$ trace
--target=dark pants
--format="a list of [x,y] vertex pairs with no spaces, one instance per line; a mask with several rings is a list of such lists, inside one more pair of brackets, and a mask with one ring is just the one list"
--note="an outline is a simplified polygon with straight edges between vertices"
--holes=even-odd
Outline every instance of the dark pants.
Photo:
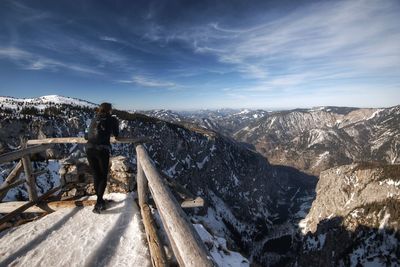
[[99,203],[103,201],[103,197],[104,193],[107,183],[107,179],[109,168],[109,160],[110,154],[108,149],[87,148],[86,151],[88,161],[93,173],[94,179],[94,186],[97,197],[97,202]]

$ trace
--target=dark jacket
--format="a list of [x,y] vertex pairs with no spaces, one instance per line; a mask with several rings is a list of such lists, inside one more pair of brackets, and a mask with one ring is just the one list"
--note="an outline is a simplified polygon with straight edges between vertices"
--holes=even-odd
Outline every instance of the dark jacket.
[[102,125],[105,125],[105,131],[100,131],[96,139],[94,140],[88,140],[88,144],[91,145],[103,145],[110,146],[110,138],[111,134],[116,137],[118,137],[119,133],[119,123],[116,117],[112,116],[109,114],[97,114],[93,119],[93,120],[97,120],[98,119],[102,120]]

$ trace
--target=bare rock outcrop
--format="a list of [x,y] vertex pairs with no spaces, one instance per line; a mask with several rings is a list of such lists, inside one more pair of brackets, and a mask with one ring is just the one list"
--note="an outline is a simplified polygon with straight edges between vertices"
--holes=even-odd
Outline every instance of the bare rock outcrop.
[[[60,172],[61,182],[66,191],[63,196],[78,196],[91,195],[95,193],[93,185],[93,176],[86,158],[73,159],[69,158],[61,162]],[[127,192],[133,189],[135,179],[132,165],[126,157],[122,156],[110,157],[110,168],[106,192]]]
[[[400,165],[353,164],[334,168],[322,172],[316,190],[317,195],[316,199],[313,203],[310,211],[306,218],[302,222],[303,227],[303,232],[315,232],[320,221],[336,217],[345,217],[349,215],[353,216],[353,218],[357,218],[357,214],[365,213],[361,207],[378,203],[384,203],[390,201],[400,202]],[[386,223],[398,230],[400,217],[390,216]],[[365,220],[366,216],[358,216],[365,221],[352,220],[353,227],[359,224],[368,224]],[[378,219],[373,216],[369,219],[374,220]]]
[[358,164],[352,164],[331,169],[322,173],[317,186],[317,196],[308,215],[300,224],[304,233],[295,262],[295,266],[400,266],[400,165]]

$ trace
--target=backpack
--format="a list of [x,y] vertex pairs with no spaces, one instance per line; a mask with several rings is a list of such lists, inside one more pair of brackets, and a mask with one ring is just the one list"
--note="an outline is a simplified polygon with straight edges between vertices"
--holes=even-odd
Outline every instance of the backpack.
[[103,117],[97,116],[93,118],[91,122],[87,131],[87,140],[92,143],[97,143],[99,142],[101,137],[106,135],[107,133],[107,117]]

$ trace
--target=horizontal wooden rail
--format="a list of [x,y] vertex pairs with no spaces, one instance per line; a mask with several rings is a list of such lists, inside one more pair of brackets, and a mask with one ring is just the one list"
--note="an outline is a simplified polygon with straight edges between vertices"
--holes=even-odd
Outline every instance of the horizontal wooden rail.
[[[77,207],[94,206],[97,200],[64,200],[62,201],[54,201],[42,203],[38,203],[37,206],[32,206],[22,212],[26,213],[36,213],[51,212],[62,209],[66,208]],[[8,202],[0,203],[0,213],[9,213],[29,203],[29,201],[12,201]]]
[[[27,143],[28,145],[49,144],[86,144],[87,140],[82,137],[63,137],[59,138],[50,138],[38,139],[28,140]],[[150,139],[146,138],[138,138],[118,137],[120,138],[111,137],[110,142],[113,143],[146,143],[150,142]]]
[[7,153],[4,154],[0,156],[0,163],[10,162],[11,161],[23,158],[23,157],[28,155],[37,153],[42,152],[51,147],[51,145],[36,145],[38,146],[33,146],[18,150]]
[[204,205],[204,199],[200,197],[198,197],[194,199],[189,199],[185,200],[181,203],[181,207],[184,208],[190,208],[203,207]]
[[0,225],[9,220],[15,216],[22,213],[23,212],[27,209],[50,197],[52,194],[60,190],[61,188],[61,186],[60,186],[50,190],[41,196],[35,201],[31,201],[27,203],[8,214],[0,218]]
[[147,178],[149,188],[152,193],[153,198],[159,212],[165,229],[170,239],[174,253],[181,267],[182,266],[200,266],[204,267],[215,266],[213,261],[204,244],[198,234],[182,209],[168,188],[163,181],[160,175],[151,161],[143,145],[137,145],[136,147],[137,159]]
[[[5,180],[0,187],[2,189],[6,187],[11,184],[18,179],[23,169],[22,161],[19,161],[17,164]],[[7,190],[3,191],[1,191],[0,196],[0,202],[6,196],[7,192]]]

